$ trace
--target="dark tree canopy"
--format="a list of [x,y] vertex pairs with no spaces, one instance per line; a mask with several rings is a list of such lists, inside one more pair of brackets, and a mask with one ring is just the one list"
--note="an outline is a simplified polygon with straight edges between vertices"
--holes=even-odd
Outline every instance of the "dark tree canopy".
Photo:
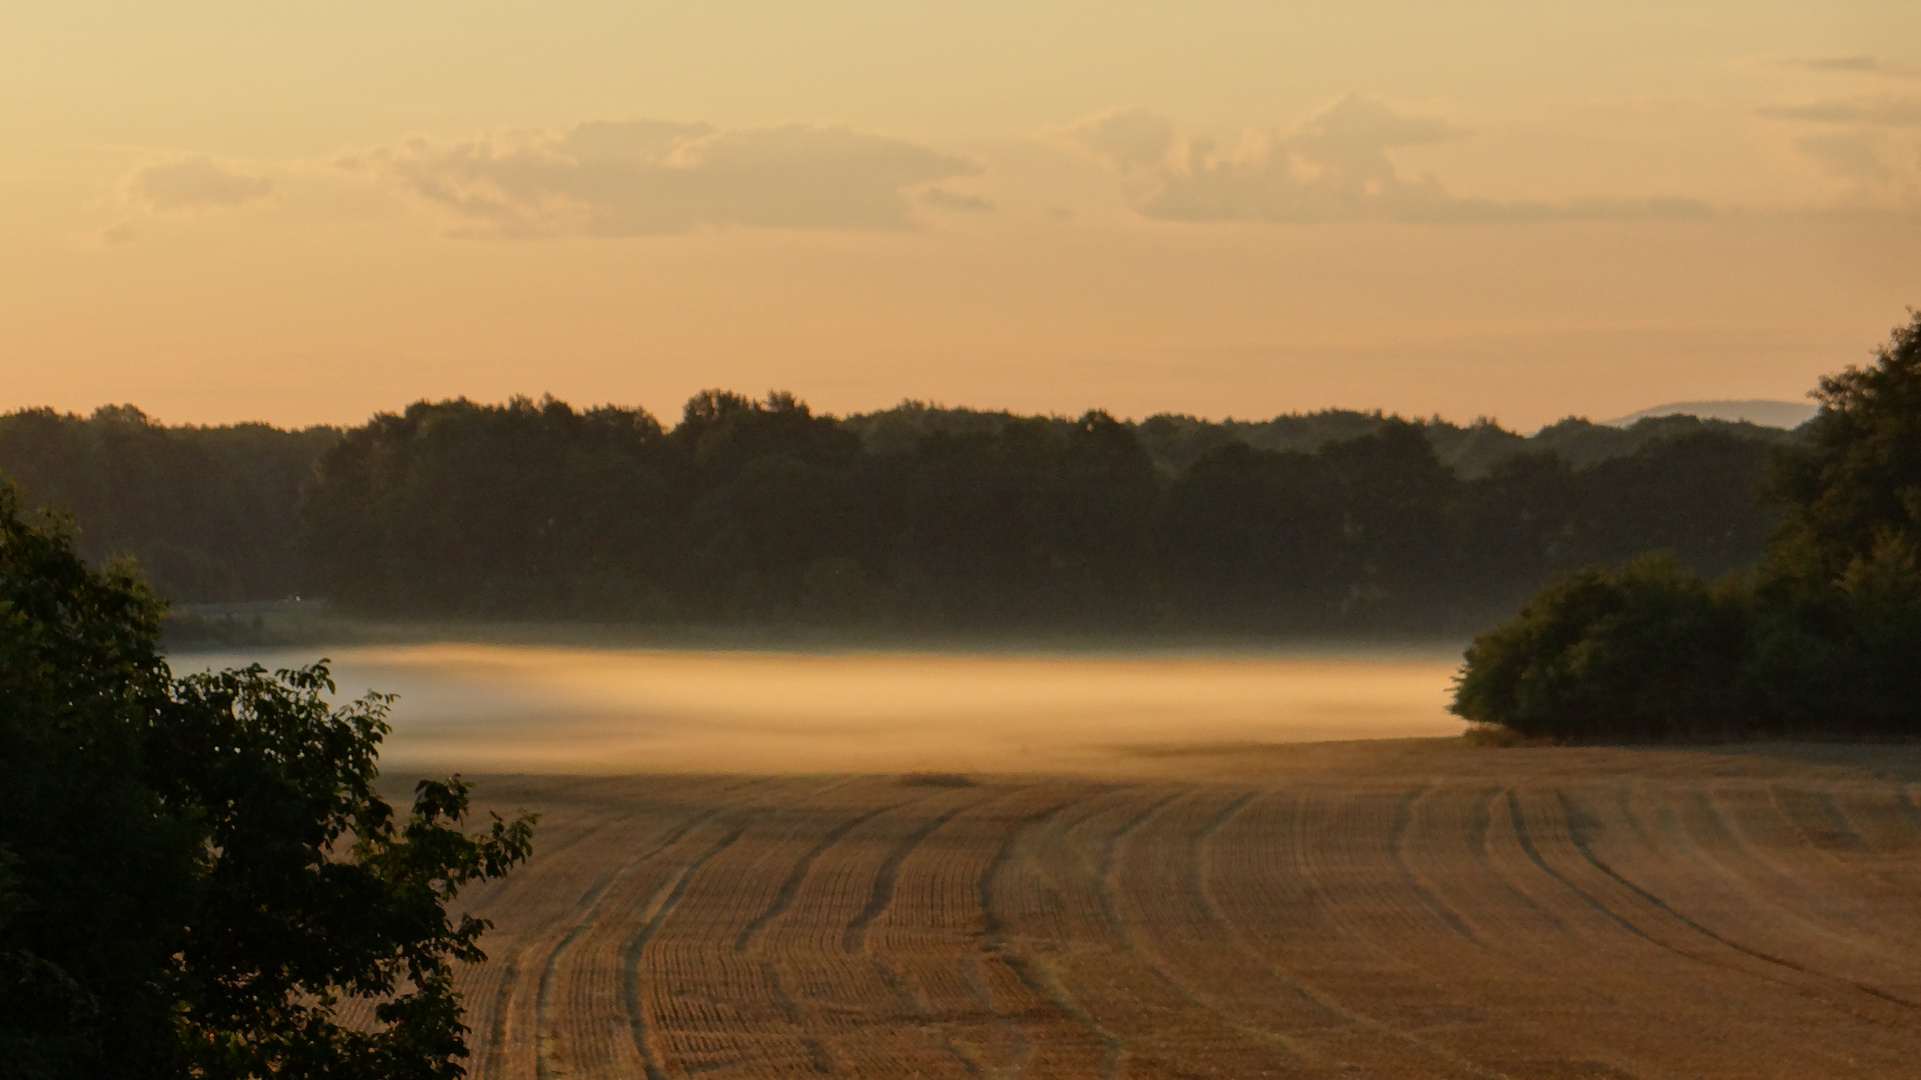
[[[1563,571],[1661,549],[1709,575],[1752,563],[1776,515],[1756,501],[1770,447],[1795,436],[1752,426],[1664,416],[1620,429],[1569,419],[1528,438],[1484,420],[1464,426],[1342,410],[1240,422],[1161,414],[1133,424],[1094,410],[1079,416],[1028,416],[916,404],[852,417],[821,416],[788,392],[752,397],[710,389],[690,398],[671,431],[639,408],[578,409],[550,399],[420,402],[348,430],[166,428],[123,408],[85,419],[39,410],[0,417],[0,469],[21,468],[34,496],[81,510],[84,552],[136,554],[170,598],[193,602],[319,595],[348,613],[383,618],[626,620],[658,625],[828,627],[875,634],[1150,633],[1254,635],[1464,633],[1502,614]],[[169,633],[245,634],[218,611],[176,615]]]
[[[1772,489],[1784,512],[1758,566],[1711,582],[1671,561],[1641,561],[1622,570],[1587,569],[1558,581],[1527,604],[1518,616],[1475,639],[1455,693],[1454,710],[1466,718],[1560,739],[1639,739],[1780,736],[1921,737],[1921,518],[1921,312],[1915,312],[1866,368],[1851,368],[1821,381],[1820,410],[1797,443],[1777,450]],[[1742,549],[1741,539],[1708,528],[1700,537],[1710,568]],[[1745,471],[1724,452],[1696,456],[1697,465],[1729,477]],[[1635,514],[1660,507],[1622,507],[1619,517],[1632,530]]]
[[1797,452],[1783,455],[1777,486],[1786,513],[1776,558],[1801,560],[1800,570],[1816,577],[1838,578],[1856,561],[1873,558],[1877,547],[1891,544],[1912,549],[1921,537],[1921,311],[1914,311],[1907,324],[1895,328],[1888,343],[1877,350],[1875,363],[1822,378],[1816,395],[1822,407],[1806,428],[1806,436]]
[[[16,488],[0,481],[0,1058],[14,1077],[441,1077],[461,1076],[464,1033],[451,965],[478,959],[484,921],[447,912],[463,884],[504,874],[530,851],[531,819],[493,822],[486,834],[464,834],[469,788],[458,779],[420,782],[411,813],[398,816],[374,789],[388,698],[376,694],[336,709],[325,664],[270,674],[257,667],[176,677],[155,649],[163,607],[129,567],[87,567],[59,521],[35,523],[22,511]],[[343,1001],[378,1000],[374,1029],[347,1028],[336,1022]]]

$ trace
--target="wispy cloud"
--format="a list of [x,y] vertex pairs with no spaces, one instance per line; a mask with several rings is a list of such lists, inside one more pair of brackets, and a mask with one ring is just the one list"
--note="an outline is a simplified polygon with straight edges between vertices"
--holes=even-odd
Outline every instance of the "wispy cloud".
[[983,197],[958,193],[935,187],[922,192],[921,201],[926,205],[939,209],[979,213],[990,213],[997,209],[995,203]]
[[735,226],[798,229],[895,230],[913,225],[905,190],[980,172],[977,163],[898,139],[841,128],[798,125],[722,131],[703,124],[640,120],[585,123],[559,131],[505,132],[456,142],[415,138],[343,155],[338,165],[373,174],[453,216],[467,235],[506,237],[566,236],[634,237],[684,233],[703,227]]
[[1902,78],[1914,78],[1921,73],[1915,66],[1872,54],[1847,54],[1841,55],[1783,57],[1776,62],[1781,66],[1822,73],[1875,75]]
[[1829,175],[1845,182],[1851,201],[1894,206],[1911,206],[1921,201],[1921,139],[1914,130],[1921,127],[1921,96],[1887,94],[1828,99],[1794,104],[1774,104],[1760,108],[1761,115],[1814,128],[1794,143],[1808,160]]
[[1133,209],[1149,219],[1184,222],[1271,221],[1296,223],[1374,220],[1431,223],[1517,222],[1551,220],[1707,217],[1713,212],[1705,203],[1685,198],[1617,199],[1594,197],[1558,202],[1497,200],[1453,195],[1429,174],[1407,175],[1390,159],[1391,150],[1463,139],[1469,133],[1441,118],[1402,113],[1373,98],[1350,94],[1285,132],[1251,134],[1226,152],[1205,138],[1182,138],[1171,119],[1140,108],[1096,117],[1065,130],[1066,138],[1116,168]]
[[1921,126],[1921,96],[1882,95],[1870,97],[1838,98],[1799,104],[1778,104],[1761,107],[1762,114],[1770,117],[1826,124],[1856,124],[1883,127]]
[[124,184],[130,200],[150,210],[166,212],[238,207],[268,198],[276,189],[271,179],[226,166],[204,156],[144,166],[129,176]]

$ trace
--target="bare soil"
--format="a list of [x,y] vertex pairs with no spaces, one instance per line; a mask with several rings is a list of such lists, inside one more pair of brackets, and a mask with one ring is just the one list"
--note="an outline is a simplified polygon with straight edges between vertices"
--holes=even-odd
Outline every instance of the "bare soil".
[[484,802],[543,813],[537,857],[511,878],[465,897],[498,925],[485,942],[491,961],[464,974],[474,1077],[1135,1077],[1894,1078],[1921,1074],[1921,750],[1862,746],[1648,749],[1495,747],[1438,739],[1296,745],[1165,745],[1129,751],[1096,775],[680,775],[481,778]]

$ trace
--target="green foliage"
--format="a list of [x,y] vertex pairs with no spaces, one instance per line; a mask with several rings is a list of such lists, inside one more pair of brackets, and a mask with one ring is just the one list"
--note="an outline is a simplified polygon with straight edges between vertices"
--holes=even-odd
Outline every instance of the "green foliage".
[[[1585,569],[1552,584],[1511,620],[1479,636],[1468,651],[1452,708],[1469,720],[1505,726],[1524,735],[1583,741],[1768,736],[1921,737],[1921,495],[1921,313],[1913,313],[1867,369],[1850,368],[1821,382],[1822,411],[1805,426],[1805,440],[1777,451],[1774,491],[1785,512],[1758,568],[1710,584],[1671,561],[1642,561],[1620,571]],[[1724,454],[1696,458],[1738,475]],[[1740,549],[1722,539],[1723,553]]]
[[1744,718],[1730,690],[1739,677],[1747,613],[1744,595],[1731,583],[1712,587],[1668,558],[1642,558],[1618,571],[1585,568],[1559,580],[1525,606],[1517,617],[1474,640],[1456,689],[1453,711],[1475,722],[1500,724],[1523,734],[1575,740],[1651,740],[1739,735]]
[[[160,427],[123,408],[84,420],[37,411],[0,418],[0,468],[17,459],[37,469],[34,490],[87,510],[95,552],[133,551],[177,600],[318,595],[343,614],[414,618],[633,620],[660,623],[853,626],[882,632],[1197,631],[1258,634],[1463,632],[1501,614],[1563,571],[1660,548],[1709,575],[1751,563],[1775,517],[1754,499],[1776,431],[1674,416],[1622,429],[1569,420],[1528,439],[1485,420],[1465,427],[1348,410],[1215,422],[1163,413],[1134,425],[1103,414],[1034,417],[915,404],[844,419],[818,415],[789,393],[751,398],[713,389],[692,397],[671,432],[641,409],[576,410],[555,400],[421,402],[343,433]],[[226,607],[176,613],[169,636],[215,642],[244,638],[257,614]],[[148,512],[178,503],[193,513]]]
[[86,525],[76,542],[82,555],[97,562],[118,554],[136,554],[146,575],[169,597],[211,601],[280,598],[300,589],[298,548],[300,491],[316,460],[340,435],[328,427],[286,432],[261,423],[219,427],[164,427],[131,406],[108,406],[84,418],[47,409],[29,409],[0,416],[0,469],[13,477],[36,503],[57,503]]
[[1838,579],[1858,560],[1875,558],[1877,548],[1889,540],[1912,547],[1921,537],[1921,311],[1911,311],[1908,324],[1897,327],[1870,367],[1852,367],[1821,380],[1817,396],[1823,408],[1805,427],[1806,438],[1794,452],[1782,455],[1777,475],[1777,495],[1785,507],[1783,535],[1770,559],[1775,572],[1813,582]]
[[[530,852],[532,819],[499,820],[479,837],[463,833],[469,788],[457,779],[419,784],[411,813],[400,818],[375,791],[377,745],[388,729],[380,694],[335,709],[325,665],[269,674],[258,667],[175,678],[155,649],[162,607],[129,568],[89,569],[59,522],[35,523],[21,512],[17,489],[0,483],[0,936],[0,1047],[12,1075],[27,1077],[450,1077],[462,1075],[463,1034],[450,964],[478,958],[483,921],[446,913],[463,884],[502,875]],[[339,1008],[355,998],[376,1000],[378,1025],[367,1031],[338,1024]]]

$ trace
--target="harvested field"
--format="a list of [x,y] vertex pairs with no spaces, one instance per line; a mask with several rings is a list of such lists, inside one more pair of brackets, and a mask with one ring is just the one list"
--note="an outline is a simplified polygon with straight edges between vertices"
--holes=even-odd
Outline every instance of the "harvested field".
[[1526,1077],[1914,1077],[1921,1050],[1921,758],[1905,748],[1775,748],[1764,751],[1471,748],[1450,739],[1394,742],[1172,750],[1140,755],[1132,775],[1045,777],[754,776],[494,777],[481,781],[486,802],[543,812],[539,854],[522,872],[469,898],[499,925],[486,942],[492,961],[465,974],[476,1077]]

